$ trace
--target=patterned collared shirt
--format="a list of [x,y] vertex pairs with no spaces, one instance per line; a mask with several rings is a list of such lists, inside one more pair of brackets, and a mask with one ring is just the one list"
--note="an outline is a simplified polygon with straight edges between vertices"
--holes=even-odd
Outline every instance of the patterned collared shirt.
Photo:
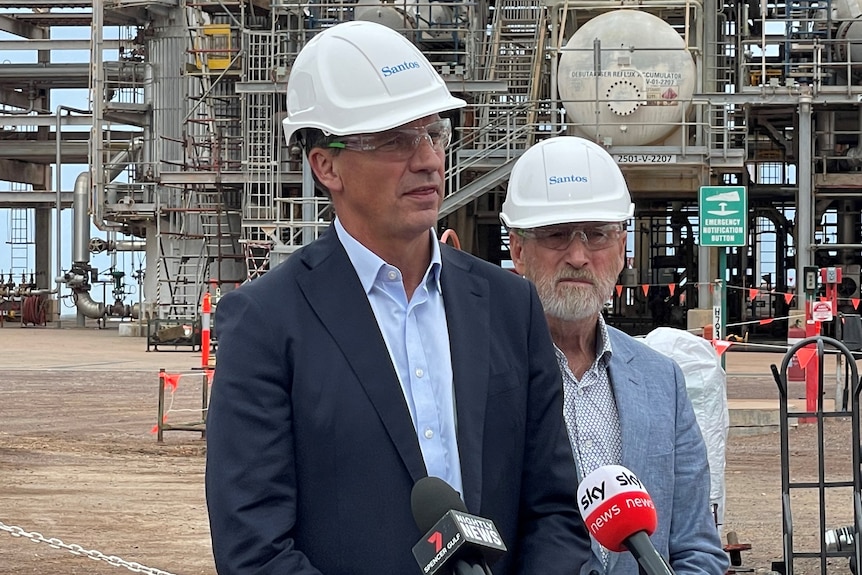
[[[580,479],[603,465],[620,465],[622,458],[622,440],[619,416],[610,380],[608,368],[612,352],[607,326],[600,315],[597,328],[596,358],[579,381],[571,371],[564,353],[555,346],[556,355],[562,373],[564,393],[564,417]],[[598,547],[602,564],[607,567],[609,553],[605,548],[593,543]]]
[[564,416],[579,474],[582,478],[602,465],[620,465],[622,457],[622,440],[619,416],[609,376],[608,368],[612,353],[611,345],[606,324],[600,315],[597,327],[596,359],[585,373],[580,381],[574,376],[562,351],[557,348],[556,353],[563,377],[564,395]]

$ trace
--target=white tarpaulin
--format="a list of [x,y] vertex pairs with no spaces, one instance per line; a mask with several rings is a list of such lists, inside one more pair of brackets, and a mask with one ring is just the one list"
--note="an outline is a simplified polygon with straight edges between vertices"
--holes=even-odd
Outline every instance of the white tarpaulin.
[[724,523],[725,507],[725,454],[729,421],[726,387],[726,375],[721,366],[719,357],[709,341],[684,330],[661,327],[650,332],[643,340],[647,345],[676,361],[684,374],[687,391],[706,445],[711,478],[710,503],[715,507],[719,530]]

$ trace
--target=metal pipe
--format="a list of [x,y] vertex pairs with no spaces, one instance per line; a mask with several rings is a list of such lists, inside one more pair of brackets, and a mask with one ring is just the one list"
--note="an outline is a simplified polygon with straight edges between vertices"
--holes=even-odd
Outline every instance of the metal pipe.
[[88,247],[90,239],[89,228],[89,216],[88,212],[89,200],[90,174],[86,171],[80,173],[77,177],[74,185],[73,196],[73,250],[72,257],[73,263],[79,263],[84,264],[89,262],[89,254]]
[[101,319],[105,314],[105,307],[104,303],[94,301],[88,291],[83,291],[79,292],[76,292],[73,297],[78,310],[86,316],[92,319]]
[[822,251],[845,250],[862,250],[862,243],[836,243],[832,244],[811,244],[808,248],[809,251]]
[[[702,1],[684,0],[658,0],[654,2],[647,0],[638,2],[637,9],[643,10],[678,7],[679,8],[691,8],[702,11],[703,5]],[[597,1],[593,0],[592,1],[578,2],[576,7],[580,10],[600,10],[609,11],[617,8],[614,4],[601,0]],[[569,0],[556,0],[547,4],[550,7],[558,7],[566,3]]]
[[123,251],[145,251],[146,247],[146,241],[138,240],[114,240],[110,239],[94,238],[88,241],[88,248],[91,253],[97,253]]
[[103,112],[105,89],[105,63],[103,59],[104,38],[103,34],[104,0],[93,0],[92,5],[91,41],[91,60],[89,70],[91,81],[90,99],[92,103],[92,122],[90,142],[90,159],[92,179],[91,186],[93,194],[92,203],[93,223],[100,231],[109,231],[120,228],[120,225],[105,224],[103,215],[105,200],[106,175],[104,170],[103,149],[104,134],[103,129],[104,116]]
[[[58,106],[56,114],[56,119],[55,140],[56,144],[55,157],[55,191],[56,195],[55,206],[55,246],[56,250],[55,255],[56,259],[55,266],[55,275],[58,279],[63,275],[61,258],[62,250],[62,226],[61,222],[62,200],[62,183],[61,164],[62,164],[60,147],[61,139],[61,110],[62,106]],[[57,327],[61,328],[61,320],[60,289],[58,284],[56,308],[57,308]]]
[[[62,105],[58,105],[56,109],[56,117],[55,140],[56,147],[55,152],[55,191],[56,195],[55,208],[56,219],[55,226],[56,258],[55,271],[58,278],[62,276],[62,264],[61,260],[62,250],[62,223],[61,219],[62,203],[62,168],[61,145],[62,139],[61,135],[62,115],[62,111],[73,112],[84,114],[89,114],[89,112]],[[58,286],[57,311],[57,328],[61,328],[61,312],[59,287]]]
[[4,113],[10,115],[27,115],[31,113],[35,110],[35,103],[37,98],[34,84],[31,82],[29,83],[28,98],[28,106],[26,109],[12,110],[5,110]]
[[[796,285],[800,286],[804,277],[804,268],[813,264],[813,221],[814,217],[812,185],[812,164],[813,160],[812,147],[813,134],[812,129],[812,95],[808,87],[799,97],[798,182],[795,243],[796,247]],[[806,303],[805,298],[798,299],[798,309],[804,310]]]
[[118,240],[113,242],[112,247],[114,251],[145,251],[146,247],[146,241],[130,240]]

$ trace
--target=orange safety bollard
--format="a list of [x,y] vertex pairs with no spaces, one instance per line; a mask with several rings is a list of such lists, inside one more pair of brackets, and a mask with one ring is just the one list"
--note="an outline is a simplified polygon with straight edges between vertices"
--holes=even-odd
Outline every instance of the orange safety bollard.
[[211,315],[211,297],[208,292],[203,295],[202,310],[201,348],[202,354],[202,367],[207,368],[209,367]]
[[[819,358],[814,350],[815,344],[810,344],[804,348],[810,355],[808,361],[802,361],[805,372],[806,392],[806,412],[816,412],[818,408],[818,396],[820,392],[818,383],[819,377]],[[812,337],[820,335],[821,329],[821,325],[819,321],[809,320],[806,323],[806,337]],[[812,423],[817,420],[812,417],[799,418],[800,423]]]

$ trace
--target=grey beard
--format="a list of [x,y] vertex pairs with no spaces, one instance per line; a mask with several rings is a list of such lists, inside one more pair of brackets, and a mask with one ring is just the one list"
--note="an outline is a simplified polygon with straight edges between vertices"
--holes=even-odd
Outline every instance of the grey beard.
[[567,286],[562,290],[557,287],[557,276],[536,282],[537,291],[543,306],[546,315],[565,321],[577,321],[592,317],[597,317],[601,312],[605,304],[610,298],[613,292],[615,278],[609,281],[593,278],[597,285],[590,286]]

